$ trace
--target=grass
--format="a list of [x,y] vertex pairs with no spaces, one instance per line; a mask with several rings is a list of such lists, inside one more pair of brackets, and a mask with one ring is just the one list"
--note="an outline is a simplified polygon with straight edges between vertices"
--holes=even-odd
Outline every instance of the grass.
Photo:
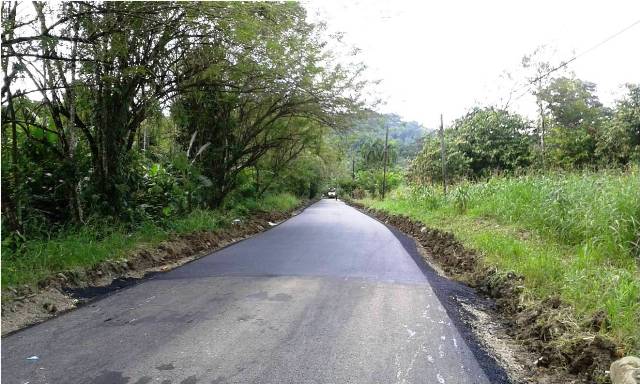
[[16,253],[6,248],[2,250],[2,288],[21,285],[35,285],[38,281],[62,271],[79,268],[87,268],[106,260],[125,258],[129,252],[142,245],[154,246],[167,239],[173,234],[185,234],[204,230],[213,231],[225,226],[234,218],[258,211],[271,212],[285,212],[294,208],[301,202],[294,195],[286,194],[268,195],[262,201],[239,204],[231,209],[219,210],[196,210],[185,216],[170,221],[162,225],[150,222],[144,223],[132,231],[125,226],[111,223],[95,223],[63,232],[50,239],[38,239],[25,242]]
[[467,183],[456,186],[445,198],[441,190],[428,187],[403,187],[397,190],[385,201],[366,199],[362,201],[366,205],[392,213],[406,215],[430,226],[452,232],[467,246],[482,252],[484,263],[505,271],[513,271],[524,276],[528,297],[541,299],[553,295],[558,295],[573,307],[577,321],[584,321],[599,310],[606,311],[610,320],[610,329],[602,331],[639,353],[640,351],[640,274],[638,266],[640,254],[640,175],[636,167],[626,172],[555,173],[546,175],[532,175],[512,178],[498,177],[483,183]]
[[287,211],[292,209],[299,204],[300,200],[296,197],[290,194],[286,193],[275,195],[268,195],[263,198],[262,203],[261,209],[268,212],[282,212]]

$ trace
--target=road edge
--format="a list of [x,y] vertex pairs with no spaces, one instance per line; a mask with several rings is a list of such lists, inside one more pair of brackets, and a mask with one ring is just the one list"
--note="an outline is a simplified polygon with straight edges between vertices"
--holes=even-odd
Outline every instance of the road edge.
[[157,275],[177,268],[267,231],[296,216],[318,201],[318,199],[303,200],[300,205],[286,212],[257,212],[244,218],[240,222],[215,231],[202,231],[178,235],[173,235],[170,239],[152,247],[142,246],[133,250],[124,258],[107,260],[91,267],[71,270],[59,273],[39,283],[37,288],[24,287],[22,291],[2,291],[2,338],[9,336],[51,319],[65,314],[87,304],[104,298],[116,292],[152,279]]
[[[503,274],[489,268],[480,267],[478,260],[480,256],[472,250],[465,250],[452,234],[428,228],[422,224],[405,217],[373,209],[353,201],[346,201],[351,207],[383,224],[393,232],[399,232],[424,248],[425,252],[421,255],[418,265],[425,264],[431,269],[440,272],[440,276],[463,285],[484,300],[471,305],[462,301],[458,305],[463,318],[475,333],[475,340],[479,341],[498,362],[514,382],[523,383],[546,383],[551,384],[576,382],[595,383],[608,382],[609,353],[613,357],[616,352],[614,345],[598,335],[588,340],[581,340],[584,344],[576,345],[571,353],[577,355],[573,364],[588,363],[588,370],[577,375],[568,372],[571,366],[563,365],[557,366],[544,364],[547,355],[531,350],[530,340],[523,338],[519,331],[524,334],[536,325],[534,315],[540,315],[537,307],[533,312],[511,307],[519,303],[520,289],[522,282],[518,276],[511,274]],[[552,310],[562,305],[551,301],[540,304]],[[427,244],[424,239],[441,240],[440,244]],[[554,347],[546,346],[545,353],[554,353]],[[605,362],[591,360],[594,354],[599,360],[603,355]],[[595,370],[603,370],[597,376]],[[493,346],[497,342],[500,348]],[[534,323],[530,322],[532,316]]]

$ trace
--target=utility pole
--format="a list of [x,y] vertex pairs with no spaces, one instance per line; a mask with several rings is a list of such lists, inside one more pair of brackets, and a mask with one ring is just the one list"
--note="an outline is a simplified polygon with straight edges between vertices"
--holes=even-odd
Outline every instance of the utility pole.
[[[544,138],[545,134],[545,119],[544,112],[543,101],[539,99],[538,95],[538,103],[540,115],[540,139],[541,159],[541,163],[543,171],[545,168],[545,142]],[[538,90],[542,90],[541,79],[538,83]]]
[[440,118],[441,122],[440,127],[441,151],[442,172],[444,193],[446,196],[447,190],[447,184],[446,165],[445,142],[444,138],[443,115],[441,114]]
[[355,154],[352,150],[352,180],[351,195],[352,199],[354,196],[354,188],[353,188],[355,185]]
[[383,174],[382,196],[383,201],[385,197],[386,187],[386,173],[387,169],[388,151],[388,137],[389,127],[388,123],[385,123],[386,132],[385,137],[384,153]]
[[352,153],[352,181],[355,181],[355,155],[356,154]]

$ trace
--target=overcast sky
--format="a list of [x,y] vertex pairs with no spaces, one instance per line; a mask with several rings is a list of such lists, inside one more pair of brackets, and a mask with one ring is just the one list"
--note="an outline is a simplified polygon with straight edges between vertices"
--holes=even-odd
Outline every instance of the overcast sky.
[[[640,19],[640,0],[568,1],[551,0],[509,1],[490,0],[476,1],[386,1],[382,0],[360,1],[313,0],[304,3],[312,21],[326,21],[329,32],[345,32],[343,41],[362,50],[360,59],[368,66],[367,78],[382,80],[375,90],[386,102],[379,111],[397,113],[407,120],[415,120],[429,127],[436,127],[441,111],[445,116],[445,123],[463,114],[472,106],[504,103],[513,89],[525,79],[520,66],[521,58],[541,45],[549,46],[548,54],[557,64],[586,50]],[[600,100],[609,106],[620,93],[620,85],[629,82],[640,83],[640,23],[605,44],[577,59],[569,68],[577,77],[596,83]],[[534,99],[526,95],[511,103],[511,108],[533,118],[535,109]],[[504,78],[505,70],[516,77],[510,81]]]

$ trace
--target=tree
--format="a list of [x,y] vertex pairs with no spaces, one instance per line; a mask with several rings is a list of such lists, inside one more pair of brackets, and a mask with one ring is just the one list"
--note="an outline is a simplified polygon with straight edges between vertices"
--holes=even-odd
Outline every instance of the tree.
[[616,102],[616,107],[611,118],[604,123],[597,142],[596,149],[596,156],[607,166],[614,166],[625,165],[631,162],[640,162],[640,85],[636,84],[626,84],[627,92],[624,98]]
[[[74,160],[78,145],[86,146],[91,154],[92,170],[90,181],[92,195],[100,195],[101,208],[117,216],[125,209],[130,191],[130,174],[131,150],[142,122],[160,106],[180,92],[179,86],[188,85],[183,79],[196,77],[201,68],[183,65],[183,58],[196,47],[227,39],[221,20],[234,17],[233,8],[221,3],[131,2],[80,2],[53,4],[35,1],[26,21],[20,24],[19,32],[3,35],[3,52],[17,64],[32,88],[23,91],[20,96],[38,92],[48,113],[53,126],[45,128],[58,137],[56,146],[62,160],[68,163],[68,173],[64,176],[74,212],[82,212],[78,199],[80,179]],[[83,143],[78,142],[79,135],[83,137]]]
[[[304,9],[298,4],[233,3],[242,17],[235,18],[233,24],[228,26],[230,35],[227,40],[202,48],[186,59],[189,66],[203,67],[202,75],[188,81],[189,89],[176,99],[171,111],[185,140],[196,132],[199,146],[209,142],[213,145],[199,160],[205,174],[211,178],[214,187],[210,196],[210,206],[219,206],[230,190],[235,186],[238,176],[244,169],[255,166],[261,158],[273,151],[286,150],[301,151],[304,142],[323,126],[339,128],[344,117],[353,114],[359,107],[359,93],[363,84],[358,79],[359,70],[352,71],[338,64],[332,65],[315,26],[306,22]],[[251,47],[251,49],[238,49],[234,47]]]
[[[10,66],[8,51],[4,43],[5,41],[14,37],[14,32],[18,23],[16,19],[17,9],[18,3],[2,2],[1,10],[2,20],[2,58],[1,62],[3,74],[3,83],[1,92],[3,104],[2,114],[5,118],[2,123],[2,144],[4,149],[7,145],[7,139],[5,119],[9,114],[11,122],[11,171],[12,177],[9,184],[7,178],[3,177],[2,190],[2,208],[5,218],[14,232],[21,230],[22,222],[22,208],[21,177],[18,162],[18,144],[16,114],[11,85],[18,73],[18,69],[15,64]],[[3,149],[2,153],[4,158],[6,153]],[[4,166],[3,171],[8,167]]]
[[[445,130],[445,136],[447,155],[447,172],[452,178],[477,177],[484,177],[493,172],[513,172],[519,168],[526,167],[531,163],[530,138],[527,134],[528,125],[526,120],[520,116],[506,111],[490,107],[488,108],[475,108],[461,118],[457,119],[451,128]],[[433,135],[426,140],[422,151],[412,163],[410,174],[413,179],[420,182],[436,182],[442,180],[442,175],[439,138]]]
[[[408,175],[410,180],[419,184],[433,184],[442,182],[441,144],[440,139],[437,134],[433,133],[426,138],[421,151],[410,164]],[[447,174],[450,181],[454,181],[471,176],[470,164],[471,160],[465,153],[461,152],[458,145],[459,140],[455,132],[451,129],[445,129],[446,164]]]
[[527,121],[519,115],[503,110],[491,108],[476,108],[463,117],[455,121],[452,129],[456,131],[458,139],[456,143],[460,151],[470,160],[469,166],[473,176],[487,176],[489,172],[511,172],[518,168],[525,167],[531,163],[530,152],[530,140],[526,133],[528,126]]
[[[24,216],[29,218],[31,228],[48,228],[52,224],[83,223],[84,217],[106,215],[129,223],[184,212],[200,205],[219,206],[227,194],[255,173],[257,182],[252,193],[260,194],[283,187],[299,191],[308,180],[327,132],[343,130],[348,120],[361,109],[362,67],[339,65],[322,37],[321,25],[308,23],[304,8],[295,3],[268,3],[100,2],[34,3],[3,2],[2,66],[4,73],[2,89],[2,154],[3,220],[14,232],[21,230]],[[305,172],[293,173],[288,169],[294,165]],[[282,182],[280,175],[296,182]]]
[[549,85],[540,92],[539,98],[547,103],[551,116],[551,128],[549,140],[551,157],[555,165],[563,167],[583,167],[592,163],[595,158],[596,144],[606,112],[595,93],[595,84],[572,78],[561,77],[552,81]]
[[[315,168],[303,163],[302,158],[308,159],[319,155],[321,144],[324,134],[324,130],[311,120],[299,119],[293,119],[286,122],[289,127],[291,140],[285,140],[276,148],[269,151],[254,164],[257,197],[262,197],[269,189],[275,185],[276,187],[291,182],[291,179],[297,179],[291,184],[298,184],[292,188],[301,193],[300,183],[304,183],[304,180],[308,178],[296,173],[304,169]],[[293,173],[286,171],[294,169]],[[286,172],[288,177],[284,177]]]
[[[89,38],[94,37],[92,43],[86,46],[84,52],[90,59],[84,66],[88,85],[86,97],[91,113],[87,114],[88,121],[82,121],[81,126],[91,150],[97,190],[103,195],[108,208],[117,213],[123,209],[129,189],[128,164],[132,147],[139,127],[157,102],[171,96],[185,73],[181,71],[179,64],[188,49],[197,44],[192,39],[211,29],[209,24],[214,21],[205,17],[213,14],[216,6],[194,5],[178,6],[174,3],[124,2],[104,2],[92,8],[91,18],[82,19],[83,33]],[[197,23],[195,11],[203,11],[205,23]],[[93,128],[87,128],[89,120]]]
[[546,137],[548,133],[548,124],[547,120],[548,106],[540,96],[543,91],[553,80],[552,73],[556,76],[565,72],[566,68],[565,63],[552,64],[553,58],[556,52],[547,46],[543,45],[538,47],[530,54],[523,57],[521,62],[523,69],[527,72],[526,79],[527,84],[534,87],[532,93],[536,98],[536,102],[539,113],[538,125],[536,131],[538,146],[542,168],[546,167]]
[[405,166],[419,151],[422,145],[422,140],[427,131],[423,126],[414,121],[403,121],[400,116],[393,114],[382,114],[371,111],[367,111],[362,117],[354,121],[348,135],[347,141],[349,142],[353,152],[359,152],[362,146],[370,146],[378,139],[384,139],[386,127],[389,129],[389,140],[394,143],[395,160],[401,166]]

